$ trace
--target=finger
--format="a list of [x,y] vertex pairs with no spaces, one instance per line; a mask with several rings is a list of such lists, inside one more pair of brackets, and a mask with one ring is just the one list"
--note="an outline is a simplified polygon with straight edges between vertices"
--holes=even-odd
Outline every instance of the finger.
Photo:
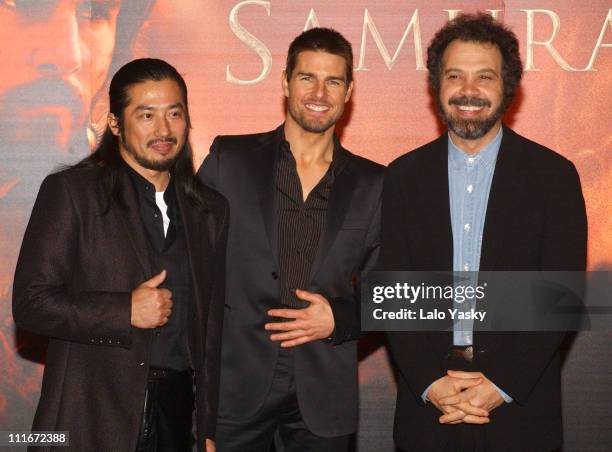
[[306,332],[302,330],[298,330],[294,331],[282,333],[274,334],[273,333],[270,337],[271,340],[276,341],[282,341],[295,339],[306,335]]
[[477,407],[469,403],[462,403],[455,405],[456,407],[468,415],[472,415],[482,417],[487,417],[489,416],[489,412],[483,408]]
[[463,411],[459,410],[454,411],[454,412],[440,416],[439,421],[441,424],[445,424],[453,422],[462,420],[466,415]]
[[283,318],[294,319],[303,318],[304,314],[302,310],[298,309],[273,309],[268,311],[268,315],[274,317],[279,317]]
[[303,329],[303,321],[292,320],[294,321],[278,322],[273,322],[265,324],[264,328],[267,330],[280,331],[290,331],[298,329]]
[[165,279],[167,274],[166,270],[162,270],[161,272],[143,283],[144,285],[148,287],[155,288],[159,286]]
[[462,403],[468,403],[472,396],[472,394],[467,394],[464,392],[445,397],[438,400],[438,403],[442,406],[452,405],[456,405]]
[[303,290],[299,289],[296,289],[295,293],[298,298],[302,300],[308,301],[312,303],[319,303],[323,300],[321,300],[321,295]]
[[288,341],[281,342],[281,344],[280,344],[282,348],[288,348],[298,346],[314,340],[316,339],[312,336],[306,335],[299,338]]
[[483,374],[480,372],[468,372],[462,371],[448,370],[447,373],[450,376],[456,378],[465,379],[469,379],[482,378]]
[[453,382],[454,387],[459,391],[473,387],[477,386],[482,383],[482,379],[480,378],[475,378],[471,379],[458,379]]
[[158,290],[161,297],[165,299],[171,299],[173,294],[172,293],[170,290],[163,288],[161,289],[156,289]]
[[476,424],[486,424],[490,422],[490,418],[488,417],[483,417],[471,415],[467,414],[463,419],[464,424],[465,423]]

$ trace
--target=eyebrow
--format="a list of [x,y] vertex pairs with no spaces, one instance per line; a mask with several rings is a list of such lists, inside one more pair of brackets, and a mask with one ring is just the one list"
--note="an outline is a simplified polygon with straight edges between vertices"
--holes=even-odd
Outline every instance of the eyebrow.
[[[485,68],[475,71],[478,73],[488,72],[491,73],[497,74],[499,73],[495,70],[491,68]],[[444,74],[455,71],[460,72],[465,72],[464,70],[457,68],[455,68],[451,67],[444,70]]]
[[[151,110],[160,109],[156,107],[148,105],[138,105],[135,109],[134,111]],[[161,107],[161,108],[168,109],[173,109],[178,108],[185,109],[184,104],[181,102],[173,104],[166,106]]]
[[[334,80],[339,81],[346,82],[346,79],[344,77],[336,76],[329,76],[324,80]],[[313,73],[309,72],[303,72],[301,71],[297,73],[298,77],[300,75],[315,77],[317,76]]]

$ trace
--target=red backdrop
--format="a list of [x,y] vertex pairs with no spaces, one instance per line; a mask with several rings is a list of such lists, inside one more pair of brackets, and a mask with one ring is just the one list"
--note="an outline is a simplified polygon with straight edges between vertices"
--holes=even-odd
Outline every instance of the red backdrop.
[[[107,75],[133,57],[155,56],[173,63],[187,79],[193,125],[192,138],[198,166],[215,134],[247,133],[273,129],[283,120],[283,101],[280,80],[288,43],[305,28],[319,24],[337,29],[351,41],[355,56],[355,93],[339,130],[344,145],[356,153],[385,164],[405,152],[435,138],[443,129],[433,110],[426,84],[426,47],[436,30],[457,11],[489,10],[514,30],[520,40],[525,72],[521,90],[505,121],[520,133],[573,159],[581,176],[589,217],[589,268],[602,269],[612,267],[612,221],[609,208],[612,195],[611,117],[612,87],[612,10],[609,0],[473,1],[438,0],[419,1],[297,1],[99,0],[59,0],[47,2],[0,2],[0,53],[4,65],[0,79],[0,210],[2,214],[0,268],[0,429],[28,428],[37,401],[43,362],[38,340],[15,330],[10,313],[11,284],[16,257],[29,212],[42,177],[58,164],[72,163],[94,147],[105,120]],[[610,336],[591,334],[578,339],[569,350],[564,376],[566,420],[591,415],[589,423],[567,426],[568,447],[585,450],[586,445],[612,447],[609,430],[599,418],[610,411],[612,373],[606,359],[610,354]],[[389,450],[394,388],[386,355],[375,335],[361,343],[362,416],[359,443],[362,450]],[[573,381],[579,376],[588,383],[577,388]],[[578,410],[588,400],[591,410]]]

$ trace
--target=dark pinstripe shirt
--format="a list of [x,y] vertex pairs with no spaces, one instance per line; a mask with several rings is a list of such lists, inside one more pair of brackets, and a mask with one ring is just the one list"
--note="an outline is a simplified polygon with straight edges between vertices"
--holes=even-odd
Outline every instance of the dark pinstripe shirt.
[[311,270],[318,248],[319,241],[325,227],[329,198],[334,179],[334,162],[336,160],[338,144],[336,139],[333,160],[328,170],[319,182],[309,194],[307,200],[303,201],[302,188],[297,172],[295,160],[289,148],[289,144],[283,137],[280,141],[276,166],[276,179],[278,222],[278,239],[280,298],[282,304],[293,307],[306,307],[309,303],[296,298],[295,289],[307,290]]

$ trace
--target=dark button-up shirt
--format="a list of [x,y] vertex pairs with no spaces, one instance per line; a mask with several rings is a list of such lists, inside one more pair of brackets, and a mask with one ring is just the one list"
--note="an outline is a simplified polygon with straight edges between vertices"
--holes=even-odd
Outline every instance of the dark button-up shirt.
[[318,250],[319,241],[324,231],[331,189],[334,181],[334,163],[338,154],[338,145],[336,139],[333,160],[328,170],[304,201],[301,184],[296,167],[296,162],[292,154],[288,143],[284,138],[284,133],[279,146],[276,164],[276,179],[278,222],[278,241],[280,296],[281,303],[288,306],[299,308],[308,306],[307,302],[297,299],[295,289],[307,290],[310,277],[310,272]]
[[164,201],[167,206],[167,216],[171,219],[165,234],[162,213],[155,200],[156,187],[127,165],[125,166],[136,190],[139,202],[139,212],[148,240],[153,273],[158,274],[163,268],[167,270],[166,280],[158,287],[172,291],[172,313],[166,325],[154,329],[150,363],[151,367],[177,370],[181,371],[190,368],[187,346],[187,333],[192,296],[190,272],[188,262],[185,238],[177,202],[175,185],[172,178],[163,195]]

